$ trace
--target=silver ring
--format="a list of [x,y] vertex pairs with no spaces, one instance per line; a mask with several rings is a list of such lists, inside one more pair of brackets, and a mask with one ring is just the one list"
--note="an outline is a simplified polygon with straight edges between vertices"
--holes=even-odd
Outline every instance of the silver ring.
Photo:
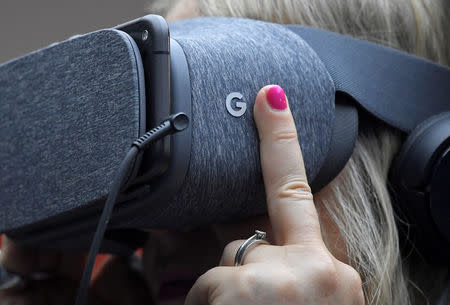
[[265,241],[266,234],[267,233],[259,230],[255,230],[255,234],[246,240],[239,248],[235,256],[234,266],[238,266],[242,265],[243,260],[247,250],[253,245],[261,243],[265,244],[269,244],[266,239]]

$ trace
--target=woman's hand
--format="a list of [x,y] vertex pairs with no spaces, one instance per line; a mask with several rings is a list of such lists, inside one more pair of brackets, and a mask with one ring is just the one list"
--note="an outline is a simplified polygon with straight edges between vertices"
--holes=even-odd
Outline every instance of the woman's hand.
[[237,250],[244,240],[239,240],[232,242],[226,246],[219,266],[209,270],[196,281],[185,301],[185,305],[258,304],[315,304],[349,304],[362,305],[364,301],[360,276],[353,268],[336,259],[329,251],[322,240],[318,216],[307,180],[295,125],[283,91],[280,86],[266,86],[258,93],[254,107],[254,117],[259,131],[261,162],[267,198],[268,212],[272,227],[274,245],[259,245],[250,249],[246,255],[242,266],[234,267],[234,258]]

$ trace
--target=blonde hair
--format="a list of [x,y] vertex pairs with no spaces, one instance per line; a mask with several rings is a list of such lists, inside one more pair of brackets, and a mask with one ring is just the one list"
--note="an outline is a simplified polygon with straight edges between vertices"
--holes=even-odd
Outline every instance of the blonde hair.
[[[440,270],[427,265],[413,256],[404,263],[400,255],[398,234],[393,210],[387,186],[388,171],[393,157],[399,148],[402,139],[399,134],[380,123],[374,129],[362,131],[359,136],[353,154],[342,172],[325,188],[332,196],[321,196],[321,192],[314,198],[324,204],[325,210],[318,210],[324,216],[332,218],[346,244],[349,264],[358,271],[362,278],[366,304],[393,304],[398,305],[435,303],[444,281],[446,270]],[[197,0],[199,13],[203,16],[229,16],[250,18],[279,23],[303,24],[349,35],[393,47],[434,61],[446,65],[450,64],[450,19],[443,0],[260,0]],[[414,268],[414,272],[409,271],[410,264]],[[432,274],[435,281],[429,278]],[[327,234],[323,227],[323,235]]]

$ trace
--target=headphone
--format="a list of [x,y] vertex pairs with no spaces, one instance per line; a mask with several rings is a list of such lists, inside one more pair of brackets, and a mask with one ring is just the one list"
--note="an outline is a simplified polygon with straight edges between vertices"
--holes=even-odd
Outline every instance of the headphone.
[[427,258],[433,257],[433,261],[429,258],[430,262],[447,261],[450,256],[448,244],[450,239],[450,112],[445,112],[428,118],[416,127],[407,138],[391,167],[390,180],[393,190],[393,196],[397,205],[397,210],[405,215],[411,224],[412,230],[416,233],[414,243]]

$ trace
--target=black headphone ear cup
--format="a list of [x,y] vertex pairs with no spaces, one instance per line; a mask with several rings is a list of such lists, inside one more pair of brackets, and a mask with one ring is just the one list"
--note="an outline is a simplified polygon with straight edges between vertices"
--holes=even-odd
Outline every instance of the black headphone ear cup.
[[400,151],[397,155],[391,167],[391,181],[407,183],[410,186],[418,187],[427,182],[423,179],[429,177],[430,173],[429,162],[433,155],[443,142],[438,139],[431,139],[424,144],[424,138],[429,136],[439,123],[450,119],[450,112],[446,112],[431,117],[421,123],[409,134]]
[[415,246],[431,262],[436,262],[437,256],[443,258],[442,253],[450,254],[450,240],[446,239],[442,233],[445,228],[437,227],[430,209],[430,192],[433,174],[436,170],[436,165],[450,144],[450,111],[430,117],[416,127],[406,140],[391,167],[390,176],[390,184],[392,188],[395,207],[401,218],[407,217],[409,225],[408,230],[412,230]]

